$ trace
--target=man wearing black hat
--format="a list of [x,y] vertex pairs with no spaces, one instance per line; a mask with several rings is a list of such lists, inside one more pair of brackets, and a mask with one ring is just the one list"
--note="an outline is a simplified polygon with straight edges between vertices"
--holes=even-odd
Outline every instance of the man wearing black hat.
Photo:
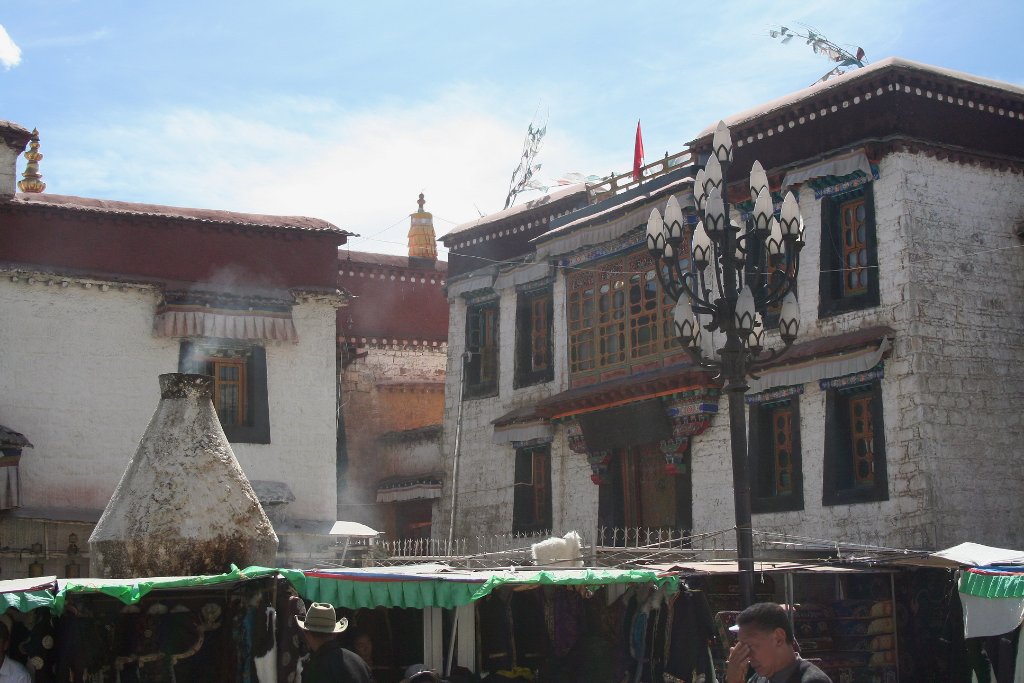
[[337,635],[345,631],[348,626],[348,620],[343,617],[337,621],[334,607],[330,604],[314,602],[308,610],[304,620],[294,617],[310,650],[310,656],[303,666],[302,675],[302,683],[370,683],[372,679],[371,673],[366,663],[355,653],[343,648],[337,639]]

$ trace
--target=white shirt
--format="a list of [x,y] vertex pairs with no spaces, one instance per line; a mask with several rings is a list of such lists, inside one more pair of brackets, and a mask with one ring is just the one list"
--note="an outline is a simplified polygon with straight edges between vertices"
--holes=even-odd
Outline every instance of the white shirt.
[[31,683],[31,677],[25,666],[5,655],[2,665],[0,665],[0,683]]

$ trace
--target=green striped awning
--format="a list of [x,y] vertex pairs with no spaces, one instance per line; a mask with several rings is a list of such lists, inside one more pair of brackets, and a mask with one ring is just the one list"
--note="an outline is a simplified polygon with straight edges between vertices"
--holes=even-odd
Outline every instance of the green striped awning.
[[300,587],[304,581],[301,571],[260,567],[253,566],[242,570],[232,564],[231,571],[224,574],[180,577],[156,577],[125,579],[110,579],[88,578],[61,581],[59,590],[54,597],[52,609],[56,615],[63,611],[68,594],[96,593],[103,594],[116,598],[127,605],[136,603],[153,590],[173,588],[181,589],[198,588],[276,575],[281,575],[288,579],[301,592]]
[[1024,598],[1024,572],[994,572],[969,570],[962,572],[959,583],[959,592],[977,597],[992,598]]
[[501,586],[586,586],[597,587],[613,584],[654,584],[670,592],[678,591],[680,580],[678,575],[652,570],[587,569],[470,571],[449,569],[442,565],[420,565],[411,567],[303,571],[260,567],[238,568],[234,566],[226,574],[183,577],[160,577],[125,579],[84,579],[61,580],[51,577],[0,582],[0,613],[12,608],[24,612],[45,606],[58,615],[63,613],[69,594],[101,594],[115,598],[126,604],[135,604],[155,589],[196,589],[271,576],[281,576],[287,579],[304,599],[352,609],[382,607],[424,608],[428,607],[455,608],[485,597]]
[[505,585],[534,586],[549,585],[600,587],[604,585],[650,583],[675,593],[679,587],[680,577],[650,570],[574,569],[547,571],[502,571],[480,572],[410,567],[389,569],[346,569],[305,572],[305,587],[299,591],[307,599],[352,609],[378,607],[433,607],[452,608],[468,604],[487,596],[497,588]]
[[56,591],[56,577],[40,577],[0,581],[0,615],[10,609],[14,609],[24,613],[40,607],[52,607]]

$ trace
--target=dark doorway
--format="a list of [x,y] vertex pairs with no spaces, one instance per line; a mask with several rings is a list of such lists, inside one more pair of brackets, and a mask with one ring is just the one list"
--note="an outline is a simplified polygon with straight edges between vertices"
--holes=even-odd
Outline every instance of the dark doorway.
[[631,529],[635,528],[677,530],[687,532],[692,526],[692,494],[691,475],[688,466],[682,474],[667,474],[665,459],[658,445],[652,444],[614,449],[599,491],[599,525],[606,528]]

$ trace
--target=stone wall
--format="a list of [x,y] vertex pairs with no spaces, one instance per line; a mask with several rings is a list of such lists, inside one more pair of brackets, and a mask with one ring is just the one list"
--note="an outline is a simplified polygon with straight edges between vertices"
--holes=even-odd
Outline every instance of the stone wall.
[[[921,155],[898,153],[883,158],[874,191],[879,252],[881,306],[817,321],[814,303],[802,305],[801,340],[885,323],[896,330],[895,348],[885,364],[885,378],[882,384],[889,494],[889,501],[822,507],[822,456],[824,440],[824,392],[809,384],[800,399],[805,511],[795,513],[754,515],[753,525],[759,529],[884,546],[936,549],[969,541],[1020,548],[1024,533],[1016,524],[992,524],[990,519],[1019,519],[1023,508],[1018,493],[1024,486],[1018,464],[1024,451],[1020,399],[1024,390],[1024,373],[1016,361],[1022,353],[1021,324],[1024,256],[1013,231],[1014,220],[1024,214],[1024,179],[1019,175],[941,161]],[[697,439],[694,491],[721,490],[728,494],[694,502],[702,529],[726,528],[732,518],[729,463],[718,453],[728,453],[728,422],[722,414],[712,430]],[[808,242],[801,259],[800,293],[817,293],[820,204],[809,191],[800,198]]]
[[[1024,307],[1024,250],[1013,226],[1024,214],[1024,180],[1017,174],[942,161],[919,154],[893,153],[880,160],[880,178],[873,185],[878,242],[880,306],[818,319],[819,255],[822,207],[809,188],[799,194],[806,229],[799,281],[802,342],[885,324],[897,331],[882,386],[889,496],[888,501],[822,506],[825,395],[815,383],[806,385],[800,401],[804,511],[753,515],[753,527],[769,532],[900,548],[941,548],[967,540],[1011,547],[1024,546],[1024,530],[1014,522],[1022,516],[1020,459],[1023,453],[1024,421],[1019,410],[1024,389],[1022,314]],[[564,278],[560,272],[555,287],[555,381],[542,385],[512,390],[515,291],[501,291],[501,370],[498,396],[464,401],[456,536],[503,533],[511,529],[514,450],[492,443],[493,421],[510,410],[567,388]],[[734,520],[727,406],[723,397],[720,414],[692,446],[694,532],[732,529]],[[585,458],[568,450],[563,429],[556,428],[552,451],[553,514],[556,534],[575,528],[588,536],[596,523],[597,495]],[[449,365],[445,410],[445,471],[451,473],[466,307],[462,298],[451,299]],[[446,481],[443,520],[447,525],[451,482]]]
[[[370,345],[361,349],[366,355],[351,362],[342,374],[342,397],[346,431],[347,462],[345,480],[341,482],[338,519],[361,522],[380,529],[385,520],[376,506],[376,487],[380,479],[400,473],[384,466],[385,449],[378,441],[379,436],[387,432],[418,428],[441,422],[443,410],[443,393],[446,358],[445,345],[436,346]],[[423,471],[440,471],[442,467],[439,461]]]
[[1013,548],[1024,547],[1024,497],[1024,473],[1019,465],[1024,457],[1024,337],[1024,249],[1014,226],[1024,215],[1024,178],[1019,174],[948,163],[921,155],[899,154],[891,160],[902,172],[900,192],[911,237],[908,252],[912,284],[906,289],[910,370],[919,378],[914,392],[900,392],[901,409],[908,415],[903,427],[920,457],[920,467],[907,473],[912,477],[932,484],[936,545],[941,548],[967,541]]
[[293,307],[293,318],[299,338],[298,344],[273,342],[266,346],[271,435],[271,444],[231,444],[243,469],[250,479],[282,481],[290,487],[297,500],[288,505],[287,514],[290,519],[333,520],[336,510],[337,406],[335,306],[328,301],[308,300]]
[[[554,379],[549,382],[513,389],[515,324],[517,293],[513,287],[500,291],[500,343],[498,396],[466,400],[463,404],[461,447],[459,461],[459,489],[455,536],[460,537],[507,533],[511,531],[513,520],[515,449],[509,444],[495,444],[493,421],[511,410],[528,405],[568,388],[566,336],[557,332],[565,326],[565,279],[558,278],[554,287]],[[569,449],[564,435],[556,432],[551,448],[551,471],[553,532],[559,535],[571,530],[577,530],[589,537],[596,518],[597,488],[590,483],[590,467],[585,458]],[[466,302],[459,297],[451,300],[450,314],[448,368],[445,410],[444,453],[446,477],[440,524],[434,526],[447,532],[450,517],[451,483],[455,445],[455,427],[459,414],[458,394],[465,341]]]
[[[6,323],[0,328],[0,374],[4,381],[0,398],[0,422],[26,435],[35,447],[24,451],[20,467],[23,507],[101,511],[125,469],[159,401],[158,374],[178,371],[179,340],[152,335],[153,314],[160,295],[153,288],[71,280],[67,287],[38,275],[31,284],[23,273],[15,283],[10,272],[0,278],[0,315]],[[300,343],[271,345],[266,348],[271,431],[271,445],[233,444],[234,451],[248,478],[284,481],[297,496],[289,511],[289,517],[332,520],[335,510],[335,360],[334,307],[330,303],[309,301],[292,309]]]

